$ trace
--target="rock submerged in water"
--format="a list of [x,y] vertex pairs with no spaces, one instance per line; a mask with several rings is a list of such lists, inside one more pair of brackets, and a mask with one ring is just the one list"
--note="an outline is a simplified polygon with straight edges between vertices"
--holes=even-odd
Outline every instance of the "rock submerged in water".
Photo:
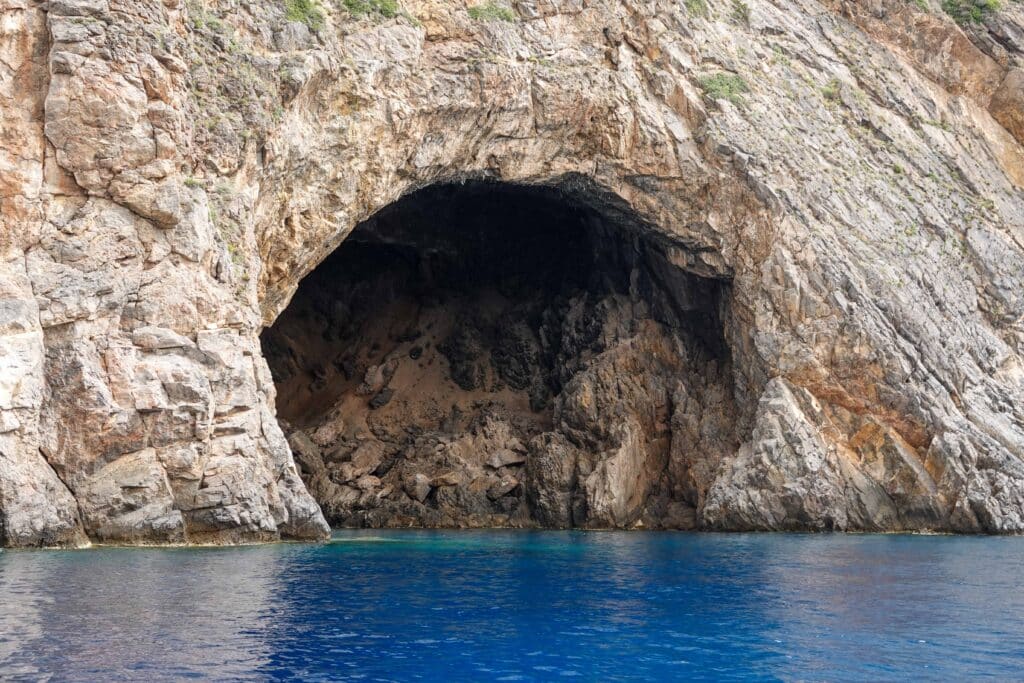
[[[1021,73],[1024,8],[1011,2],[978,25],[959,26],[940,10],[902,1],[750,4],[744,16],[614,1],[577,7],[517,2],[514,21],[479,22],[451,3],[416,3],[407,16],[358,19],[325,2],[323,23],[290,22],[281,3],[260,3],[252,14],[212,0],[199,11],[188,3],[122,4],[69,0],[21,5],[7,13],[0,55],[13,77],[0,82],[2,221],[0,225],[0,544],[10,546],[196,542],[231,543],[327,537],[327,520],[362,525],[934,530],[1005,533],[1024,531],[1024,164]],[[322,283],[337,244],[354,249],[343,296],[309,298],[299,284]],[[479,219],[451,251],[457,204]],[[379,266],[381,244],[414,271]],[[372,320],[377,339],[363,337],[356,321]],[[430,295],[403,296],[425,279]]]

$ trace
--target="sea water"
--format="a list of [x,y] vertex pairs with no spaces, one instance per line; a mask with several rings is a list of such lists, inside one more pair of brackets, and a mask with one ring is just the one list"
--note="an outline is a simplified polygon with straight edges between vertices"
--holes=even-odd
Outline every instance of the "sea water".
[[330,543],[223,548],[159,549],[102,548],[77,551],[0,551],[0,679],[108,681],[115,680],[559,680],[959,680],[970,678],[1024,679],[1024,538],[887,535],[739,535],[639,532],[421,531],[338,531]]

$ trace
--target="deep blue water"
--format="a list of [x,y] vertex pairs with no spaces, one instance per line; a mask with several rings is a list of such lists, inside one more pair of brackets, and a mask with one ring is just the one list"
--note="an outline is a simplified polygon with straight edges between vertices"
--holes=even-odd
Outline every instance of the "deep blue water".
[[747,680],[952,680],[970,678],[1024,679],[1024,538],[827,535],[713,535],[654,533],[373,531],[338,533],[331,544],[189,549],[116,549],[0,552],[0,678],[104,681],[181,679],[424,680],[672,680],[697,678]]

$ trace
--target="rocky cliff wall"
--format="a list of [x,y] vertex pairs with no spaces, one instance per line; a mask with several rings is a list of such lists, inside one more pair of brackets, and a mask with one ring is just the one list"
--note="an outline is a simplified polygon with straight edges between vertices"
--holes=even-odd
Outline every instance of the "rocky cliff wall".
[[608,220],[642,227],[676,269],[727,284],[730,298],[721,318],[740,430],[737,447],[715,467],[697,519],[705,529],[801,529],[921,528],[1012,533],[1024,528],[1024,164],[1021,61],[1024,8],[1013,2],[960,27],[934,0],[686,2],[553,0],[469,7],[462,2],[158,0],[4,0],[0,14],[0,541],[8,545],[241,541],[324,536],[326,521],[301,480],[275,414],[275,391],[258,336],[284,310],[300,283],[362,221],[413,189],[469,177],[549,187],[574,186]]

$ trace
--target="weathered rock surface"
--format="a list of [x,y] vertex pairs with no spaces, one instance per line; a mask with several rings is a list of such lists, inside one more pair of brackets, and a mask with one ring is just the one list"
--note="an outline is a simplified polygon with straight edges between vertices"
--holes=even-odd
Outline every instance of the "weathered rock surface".
[[[476,511],[481,520],[515,523],[514,498],[536,524],[654,525],[733,529],[937,529],[1012,533],[1024,529],[1024,155],[1021,126],[1024,7],[1013,2],[978,25],[958,27],[935,2],[812,0],[687,3],[632,0],[516,0],[513,21],[473,21],[464,2],[405,0],[400,16],[353,15],[328,1],[303,24],[286,20],[285,3],[226,0],[6,0],[0,17],[0,544],[71,545],[87,542],[235,542],[325,536],[328,525],[294,465],[364,511],[369,497],[434,510]],[[649,297],[612,298],[601,329],[609,345],[531,408],[529,355],[520,353],[524,327],[502,336],[510,345],[475,360],[472,333],[447,344],[462,392],[499,367],[529,416],[550,415],[552,425],[508,427],[525,449],[495,471],[486,452],[459,468],[391,475],[367,453],[340,456],[351,472],[337,476],[321,454],[288,444],[275,416],[275,389],[258,338],[285,308],[301,281],[361,222],[413,189],[470,177],[563,189],[613,230],[627,227],[659,247],[666,292],[680,273],[721,283],[719,326],[728,351],[727,378],[694,371],[686,329],[634,309]],[[401,393],[381,394],[416,353],[408,343],[402,360],[377,365],[358,397],[382,417],[404,405]],[[501,438],[453,422],[444,451]],[[735,438],[722,453],[693,445],[707,423]],[[487,474],[474,484],[461,478],[479,464]],[[652,420],[647,408],[669,404],[673,410]]]

